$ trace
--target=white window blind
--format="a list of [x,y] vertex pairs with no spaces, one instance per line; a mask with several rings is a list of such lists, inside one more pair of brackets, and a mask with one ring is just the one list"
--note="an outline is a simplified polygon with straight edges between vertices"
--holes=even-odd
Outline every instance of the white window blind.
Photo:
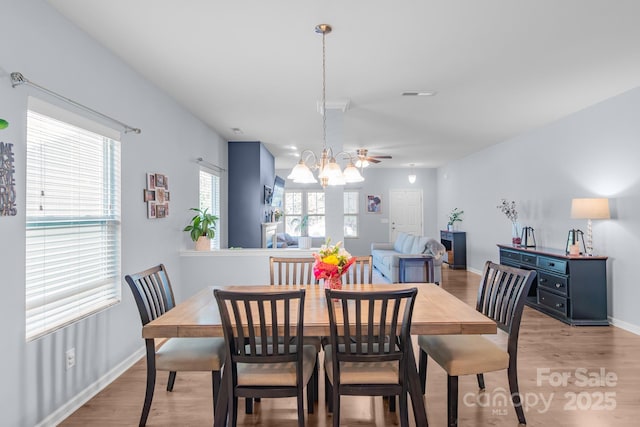
[[[220,178],[215,174],[202,170],[201,169],[199,180],[200,209],[208,209],[208,212],[220,218]],[[216,231],[212,244],[213,248],[220,249],[220,221],[216,221]]]
[[359,191],[344,191],[343,198],[344,196],[344,237],[349,237],[354,238],[358,237],[359,232],[358,231],[359,203]]
[[119,302],[121,297],[120,246],[121,223],[120,218],[120,142],[105,136],[40,113],[30,104],[27,120],[26,264],[26,340],[32,340]]

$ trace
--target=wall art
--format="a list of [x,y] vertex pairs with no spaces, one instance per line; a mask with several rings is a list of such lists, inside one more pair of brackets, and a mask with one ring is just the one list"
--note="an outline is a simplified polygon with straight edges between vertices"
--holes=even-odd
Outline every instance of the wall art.
[[143,201],[147,203],[147,217],[151,219],[159,218],[163,218],[169,215],[169,207],[170,193],[168,190],[168,178],[166,175],[157,173],[147,173],[146,180],[146,189],[143,190]]

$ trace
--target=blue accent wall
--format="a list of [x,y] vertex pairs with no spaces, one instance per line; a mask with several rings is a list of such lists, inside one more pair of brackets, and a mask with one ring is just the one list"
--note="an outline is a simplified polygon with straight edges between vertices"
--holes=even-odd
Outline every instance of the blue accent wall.
[[228,167],[229,173],[228,214],[229,218],[228,239],[228,247],[261,248],[261,223],[265,221],[265,215],[270,212],[272,208],[264,203],[264,186],[272,187],[275,177],[275,166],[274,157],[261,142],[245,142],[229,141],[228,146]]

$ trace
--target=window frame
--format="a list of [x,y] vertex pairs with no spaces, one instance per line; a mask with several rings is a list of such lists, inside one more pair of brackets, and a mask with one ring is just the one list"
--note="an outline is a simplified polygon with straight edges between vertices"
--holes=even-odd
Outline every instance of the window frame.
[[[201,167],[199,171],[199,182],[198,186],[199,202],[199,208],[202,209],[208,208],[210,213],[217,216],[219,218],[216,222],[216,229],[214,238],[211,241],[211,247],[215,249],[220,249],[220,235],[221,231],[220,227],[221,193],[220,195],[221,179],[220,174],[208,168]],[[206,196],[203,191],[207,191],[203,187],[203,180],[206,176],[203,177],[203,174],[206,174],[212,182],[211,185],[211,203],[207,204]]]
[[26,133],[25,276],[25,338],[28,342],[50,334],[121,302],[121,152],[120,133],[88,119],[29,96]]

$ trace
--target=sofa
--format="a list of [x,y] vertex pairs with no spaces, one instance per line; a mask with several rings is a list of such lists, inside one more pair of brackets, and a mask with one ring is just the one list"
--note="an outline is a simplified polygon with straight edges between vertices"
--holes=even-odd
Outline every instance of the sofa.
[[425,236],[418,236],[402,232],[397,234],[395,242],[391,243],[371,243],[371,250],[373,267],[392,283],[399,283],[399,261],[400,257],[410,255],[421,256],[429,256],[433,257],[434,263],[434,281],[439,284],[441,280],[441,267],[446,250],[444,246],[438,240]]

